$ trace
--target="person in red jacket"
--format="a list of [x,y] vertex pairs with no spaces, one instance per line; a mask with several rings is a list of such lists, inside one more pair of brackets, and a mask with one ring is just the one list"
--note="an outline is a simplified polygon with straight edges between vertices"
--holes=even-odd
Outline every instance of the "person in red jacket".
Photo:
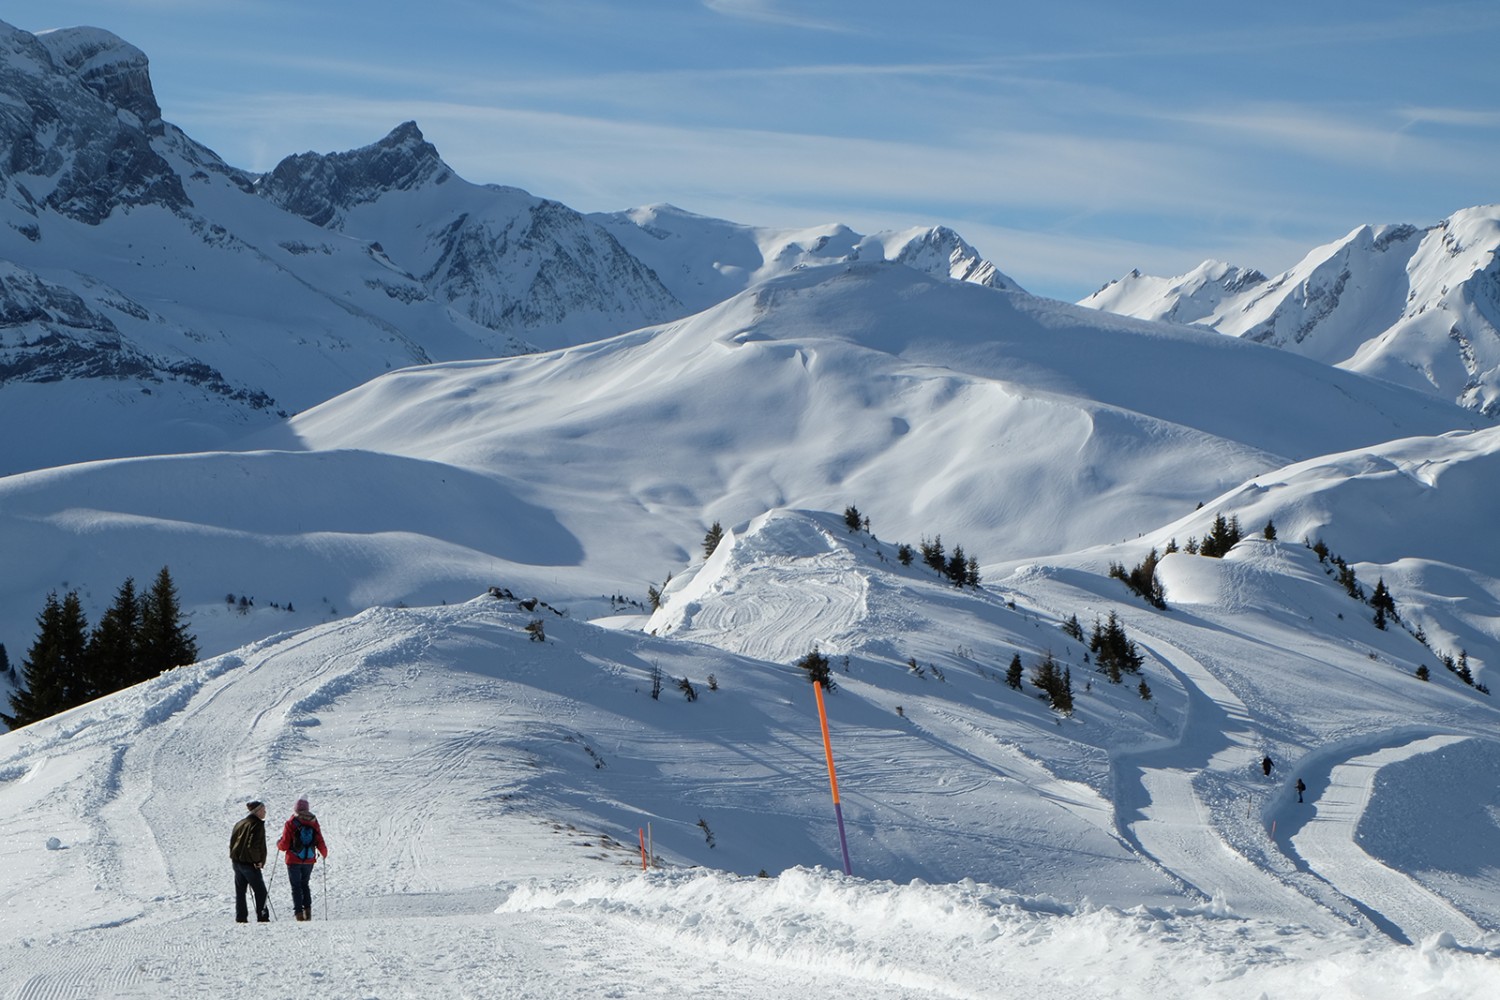
[[292,816],[287,820],[277,844],[277,849],[284,853],[297,921],[312,920],[311,875],[319,853],[326,859],[328,851],[316,817],[311,811],[307,798],[300,798],[296,803]]

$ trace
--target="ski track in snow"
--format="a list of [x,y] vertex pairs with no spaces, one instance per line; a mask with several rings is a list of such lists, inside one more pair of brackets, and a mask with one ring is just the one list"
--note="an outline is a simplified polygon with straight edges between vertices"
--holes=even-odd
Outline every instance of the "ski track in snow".
[[1172,744],[1116,754],[1116,813],[1121,830],[1146,855],[1221,907],[1276,915],[1278,919],[1330,929],[1338,923],[1329,913],[1235,851],[1215,829],[1209,810],[1195,787],[1195,777],[1209,770],[1235,772],[1260,754],[1247,706],[1193,656],[1157,637],[1141,643],[1180,679],[1189,699],[1182,732]]
[[1368,911],[1381,927],[1402,943],[1412,943],[1445,931],[1467,940],[1481,939],[1485,931],[1443,898],[1402,873],[1393,870],[1366,853],[1358,844],[1355,831],[1372,798],[1376,775],[1385,766],[1464,741],[1466,736],[1440,734],[1416,737],[1391,735],[1392,744],[1354,756],[1330,768],[1314,768],[1305,798],[1311,809],[1280,831],[1279,842],[1291,855],[1300,857],[1308,867]]

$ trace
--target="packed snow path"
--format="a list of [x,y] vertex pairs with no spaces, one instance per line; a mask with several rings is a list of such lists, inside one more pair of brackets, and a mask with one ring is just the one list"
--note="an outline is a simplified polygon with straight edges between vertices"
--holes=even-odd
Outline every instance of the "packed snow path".
[[1362,907],[1382,929],[1404,943],[1415,943],[1433,934],[1448,932],[1464,940],[1478,940],[1485,932],[1449,902],[1367,854],[1357,843],[1356,832],[1372,798],[1376,777],[1382,767],[1464,741],[1465,736],[1437,735],[1411,739],[1356,756],[1326,771],[1313,771],[1304,803],[1306,820],[1287,824],[1282,837],[1313,871]]
[[1338,922],[1327,910],[1252,863],[1226,843],[1216,829],[1210,809],[1194,786],[1195,778],[1210,771],[1241,773],[1261,756],[1246,705],[1195,658],[1157,637],[1147,646],[1181,681],[1189,699],[1182,735],[1170,744],[1116,756],[1116,810],[1121,830],[1145,853],[1178,878],[1233,912],[1251,912],[1281,920],[1327,928]]

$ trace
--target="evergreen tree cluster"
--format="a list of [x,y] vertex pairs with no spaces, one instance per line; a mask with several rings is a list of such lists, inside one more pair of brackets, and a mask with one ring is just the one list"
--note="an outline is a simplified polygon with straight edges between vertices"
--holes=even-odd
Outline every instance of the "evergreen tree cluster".
[[965,554],[961,545],[956,545],[950,554],[946,553],[940,534],[930,541],[924,537],[920,543],[920,550],[923,561],[927,566],[945,577],[957,587],[969,586],[977,588],[981,582],[977,558]]
[[[1321,538],[1307,544],[1325,567],[1325,572],[1335,577],[1351,598],[1368,604],[1374,609],[1373,622],[1377,628],[1385,630],[1390,622],[1402,623],[1394,597],[1380,577],[1374,590],[1367,598],[1363,585],[1358,581],[1355,570],[1339,555],[1331,551]],[[1412,634],[1424,646],[1428,644],[1426,634],[1418,627]]]
[[1468,662],[1468,655],[1466,650],[1460,650],[1457,660],[1450,654],[1441,654],[1440,659],[1446,668],[1464,683],[1487,695],[1491,693],[1485,684],[1476,682]]
[[846,526],[851,533],[862,531],[869,533],[871,529],[870,520],[868,516],[861,513],[855,505],[851,504],[844,509],[843,515]]
[[1156,608],[1166,610],[1165,590],[1155,572],[1161,558],[1154,546],[1143,561],[1130,570],[1126,570],[1123,564],[1111,562],[1109,570],[1109,577],[1120,579],[1135,593]]
[[1034,668],[1031,677],[1032,684],[1041,689],[1053,709],[1064,714],[1071,714],[1073,710],[1073,699],[1070,667],[1060,666],[1049,651]]
[[[1213,558],[1223,558],[1243,536],[1237,515],[1232,515],[1227,519],[1220,513],[1215,519],[1209,533],[1197,546],[1197,554]],[[1192,550],[1193,540],[1189,540],[1189,551]]]
[[52,591],[37,619],[39,631],[22,665],[22,686],[11,697],[12,714],[0,716],[13,730],[148,679],[174,667],[192,663],[198,656],[196,640],[182,619],[177,593],[168,568],[164,566],[145,595],[137,595],[133,578],[127,578],[91,633],[76,590],[71,590],[61,599]]
[[1135,642],[1130,639],[1115,613],[1111,612],[1106,623],[1102,623],[1096,618],[1089,642],[1091,651],[1094,655],[1096,669],[1107,675],[1111,683],[1120,684],[1124,673],[1138,674],[1144,660]]

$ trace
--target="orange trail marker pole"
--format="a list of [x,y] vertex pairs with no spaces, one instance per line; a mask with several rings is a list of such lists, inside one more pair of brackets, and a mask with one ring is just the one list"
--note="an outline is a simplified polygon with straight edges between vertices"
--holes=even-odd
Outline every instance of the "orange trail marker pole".
[[840,802],[838,787],[824,702],[821,683],[815,680],[813,682],[820,721],[827,765],[843,860],[844,871],[847,876],[852,874]]
[[645,871],[648,869],[648,863],[645,840],[645,834],[644,830],[638,828],[640,843],[642,870]]

